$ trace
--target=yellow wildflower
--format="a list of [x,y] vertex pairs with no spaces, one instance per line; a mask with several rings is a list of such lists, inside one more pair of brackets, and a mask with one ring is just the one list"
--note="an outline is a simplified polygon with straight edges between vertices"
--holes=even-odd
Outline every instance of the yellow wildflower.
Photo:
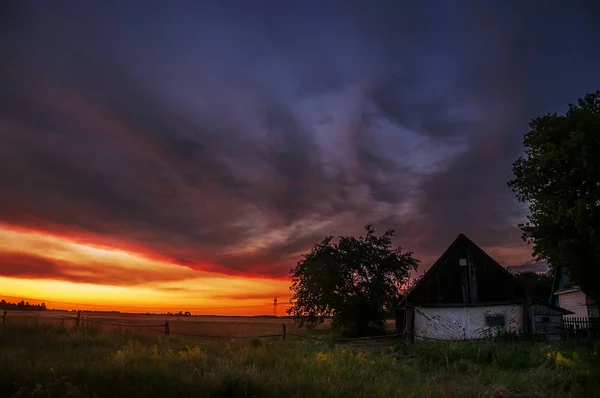
[[157,344],[155,344],[151,347],[150,352],[151,356],[155,358],[159,357],[159,350]]
[[205,358],[206,356],[205,352],[201,350],[201,348],[197,346],[195,346],[191,348],[186,346],[186,350],[182,351],[178,353],[181,360],[185,361],[196,360],[200,360]]
[[119,364],[123,364],[126,362],[126,358],[125,353],[121,350],[119,350],[115,353],[114,357],[114,361]]
[[362,362],[366,361],[366,357],[364,353],[363,352],[359,352],[356,356],[357,359]]
[[559,352],[558,352],[555,359],[556,366],[568,368],[571,367],[572,363],[572,361],[571,360],[566,358]]
[[319,352],[316,357],[317,360],[321,362],[326,362],[328,359],[328,357],[326,353]]

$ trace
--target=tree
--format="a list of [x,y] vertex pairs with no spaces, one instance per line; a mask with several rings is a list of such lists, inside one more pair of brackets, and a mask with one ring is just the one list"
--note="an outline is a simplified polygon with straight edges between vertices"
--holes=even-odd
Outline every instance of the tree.
[[420,281],[423,278],[424,274],[421,275],[416,277],[411,280],[408,285],[406,289],[406,293],[416,286]]
[[310,253],[303,255],[301,259],[291,271],[292,284],[290,288],[293,292],[291,308],[286,311],[294,317],[300,326],[313,327],[324,321],[325,317],[333,316],[333,325],[347,329],[358,335],[365,335],[371,328],[382,329],[385,323],[387,309],[397,301],[402,287],[411,270],[418,268],[419,261],[413,258],[412,252],[402,252],[400,247],[392,248],[392,240],[395,235],[394,230],[388,229],[382,236],[377,236],[371,225],[366,225],[366,235],[361,237],[343,236],[334,244],[332,235],[327,237],[313,247]]
[[39,304],[32,304],[23,301],[16,303],[7,302],[6,300],[0,300],[0,310],[30,310],[36,311],[41,310],[47,310],[45,303]]
[[552,272],[540,273],[529,271],[520,272],[514,273],[514,277],[526,288],[528,292],[537,297],[547,300],[551,298],[553,285],[553,276]]
[[566,270],[575,284],[579,285],[586,294],[596,299],[600,298],[600,205],[600,90],[578,100],[577,105],[570,104],[568,110],[564,115],[550,114],[534,119],[530,123],[530,131],[524,136],[525,156],[518,159],[513,165],[514,179],[508,182],[519,201],[529,205],[530,214],[526,223],[520,224],[523,240],[533,245],[535,257],[539,260],[546,260],[554,271],[559,266]]

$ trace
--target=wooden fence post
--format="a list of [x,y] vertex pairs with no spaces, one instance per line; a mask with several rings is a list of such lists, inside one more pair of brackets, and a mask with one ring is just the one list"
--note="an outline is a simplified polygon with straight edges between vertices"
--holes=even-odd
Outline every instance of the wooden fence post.
[[79,310],[78,312],[77,310],[76,326],[77,327],[79,327],[81,318],[81,311]]
[[4,310],[3,313],[2,320],[2,324],[4,325],[6,321],[7,314],[7,310]]
[[165,335],[169,335],[170,333],[170,327],[169,323],[167,319],[165,319],[164,330]]
[[282,341],[286,342],[286,324],[284,323],[282,323]]

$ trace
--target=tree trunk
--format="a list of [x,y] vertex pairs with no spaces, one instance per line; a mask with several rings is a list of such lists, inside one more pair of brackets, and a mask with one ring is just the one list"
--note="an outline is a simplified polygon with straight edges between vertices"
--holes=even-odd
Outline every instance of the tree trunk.
[[357,337],[364,337],[368,335],[370,330],[369,325],[368,319],[364,317],[361,317],[358,319],[356,333]]

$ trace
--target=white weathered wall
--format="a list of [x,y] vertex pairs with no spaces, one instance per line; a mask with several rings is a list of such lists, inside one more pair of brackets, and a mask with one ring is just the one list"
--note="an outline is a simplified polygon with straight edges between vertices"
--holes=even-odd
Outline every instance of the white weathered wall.
[[565,317],[588,317],[588,312],[586,304],[586,298],[584,293],[580,291],[575,291],[562,294],[558,296],[559,300],[558,305],[563,308],[574,312],[574,314],[569,314]]
[[521,304],[506,305],[465,307],[415,307],[414,330],[416,340],[424,338],[455,340],[484,338],[498,334],[498,329],[486,325],[486,315],[504,315],[506,320],[506,326],[505,330],[513,332],[521,332],[523,328],[523,309]]

